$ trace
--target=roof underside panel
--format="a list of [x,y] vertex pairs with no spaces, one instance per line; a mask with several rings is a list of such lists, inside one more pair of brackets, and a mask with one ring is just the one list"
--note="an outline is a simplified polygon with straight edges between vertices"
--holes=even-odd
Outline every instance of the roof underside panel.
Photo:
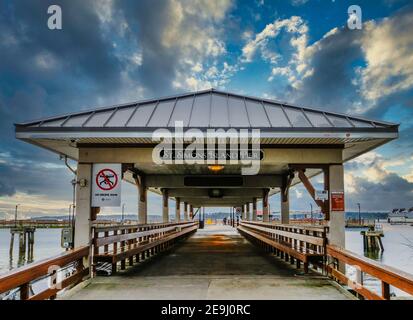
[[138,102],[125,105],[112,107],[65,115],[17,125],[17,127],[70,128],[147,128],[174,127],[176,121],[182,121],[184,127],[205,128],[229,128],[233,127],[246,128],[315,128],[341,128],[345,130],[349,128],[386,128],[397,127],[397,125],[380,121],[376,121],[319,110],[289,105],[270,100],[266,100],[213,90],[209,90],[161,99]]

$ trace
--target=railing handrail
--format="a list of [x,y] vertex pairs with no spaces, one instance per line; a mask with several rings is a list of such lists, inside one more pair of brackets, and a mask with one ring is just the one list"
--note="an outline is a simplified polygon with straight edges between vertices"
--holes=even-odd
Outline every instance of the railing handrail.
[[356,266],[362,271],[376,278],[405,292],[413,295],[413,275],[393,267],[385,265],[366,257],[357,254],[337,246],[333,245],[327,245],[327,255],[337,259],[349,265]]
[[[112,235],[94,238],[94,243],[96,247],[98,247],[118,242],[126,241],[138,238],[143,237],[164,233],[169,231],[176,230],[176,228],[180,226],[184,227],[188,227],[192,226],[196,224],[196,222],[185,222],[187,223],[165,224],[168,227],[147,230],[143,231],[138,231],[130,233]],[[118,230],[125,230],[123,229],[115,229]],[[136,227],[131,229],[138,229]]]
[[122,225],[118,225],[102,227],[95,227],[95,232],[100,232],[111,231],[120,230],[133,229],[140,228],[153,227],[166,225],[170,226],[175,225],[173,226],[179,225],[183,225],[192,223],[195,221],[185,221],[181,222],[176,222],[170,223],[172,222],[164,223],[156,223],[138,224]]
[[271,227],[283,227],[296,229],[312,231],[321,232],[325,232],[325,227],[315,226],[299,225],[293,224],[289,224],[273,223],[269,222],[253,221],[241,220],[240,223],[244,223],[257,225],[261,225]]
[[[326,242],[325,234],[323,230],[309,230],[311,231],[315,231],[323,234],[321,235],[323,236],[305,234],[291,231],[287,230],[281,230],[276,228],[272,228],[267,225],[263,224],[256,225],[256,223],[244,222],[240,222],[241,226],[242,226],[263,232],[269,233],[274,235],[278,235],[284,237],[309,243],[319,246],[325,246]],[[295,229],[293,226],[290,228]]]
[[85,246],[66,252],[60,254],[56,256],[42,260],[23,266],[0,275],[0,293],[3,293],[31,282],[49,274],[49,268],[53,266],[58,266],[61,268],[84,257],[89,255],[89,247]]

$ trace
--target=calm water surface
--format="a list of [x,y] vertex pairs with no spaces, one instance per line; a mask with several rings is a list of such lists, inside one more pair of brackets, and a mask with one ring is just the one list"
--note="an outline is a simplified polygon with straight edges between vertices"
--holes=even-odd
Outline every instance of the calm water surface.
[[[409,225],[391,225],[386,223],[382,223],[384,234],[382,240],[384,248],[384,252],[375,254],[363,252],[363,246],[362,237],[360,234],[361,229],[346,229],[346,248],[347,249],[356,253],[368,256],[386,265],[391,266],[409,273],[413,275],[413,227]],[[365,277],[365,285],[376,292],[380,292],[381,289],[380,282],[370,277]],[[394,288],[390,290],[398,296],[404,296],[407,295],[403,292]],[[347,273],[354,279],[355,277],[355,269],[347,267]]]
[[[60,246],[60,239],[61,229],[37,229],[34,236],[35,240],[33,260],[36,261],[51,257],[65,251]],[[10,246],[10,239],[11,237],[9,229],[0,229],[0,274],[17,267],[22,264],[27,264],[26,260],[19,259],[18,236],[15,234],[13,256],[10,260],[9,250]]]

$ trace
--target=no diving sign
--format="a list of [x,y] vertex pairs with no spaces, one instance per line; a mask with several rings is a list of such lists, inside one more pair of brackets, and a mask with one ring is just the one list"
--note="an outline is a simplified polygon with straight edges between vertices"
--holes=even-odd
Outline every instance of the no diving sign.
[[93,164],[93,169],[92,202],[92,207],[117,207],[121,205],[121,164]]

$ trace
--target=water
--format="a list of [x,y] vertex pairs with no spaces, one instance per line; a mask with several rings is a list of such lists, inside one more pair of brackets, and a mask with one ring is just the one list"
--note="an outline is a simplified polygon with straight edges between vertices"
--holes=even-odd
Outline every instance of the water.
[[[60,245],[60,239],[61,229],[36,229],[34,236],[35,240],[33,257],[33,261],[37,261],[54,256],[65,251]],[[16,234],[14,241],[13,259],[11,261],[9,256],[10,236],[10,229],[0,229],[0,274],[4,273],[28,262],[24,260],[19,260],[18,247],[18,237]]]
[[[369,256],[385,264],[407,272],[413,275],[413,227],[409,225],[393,225],[382,223],[385,236],[382,239],[385,250],[381,255]],[[61,229],[37,229],[35,233],[34,261],[36,261],[51,257],[65,251],[60,246],[60,239]],[[14,258],[11,262],[9,258],[10,229],[0,229],[0,274],[6,272],[12,268],[16,268],[19,264],[18,253],[18,241],[17,237],[15,238],[14,251]],[[364,255],[363,248],[362,237],[360,234],[361,229],[346,229],[346,249],[361,255]],[[376,292],[380,292],[380,282],[373,278],[365,277],[365,285]],[[347,273],[354,280],[355,272],[354,268],[348,268]],[[398,296],[402,296],[406,294],[394,288],[390,289]]]
[[[413,227],[409,225],[391,225],[387,223],[382,223],[384,234],[382,240],[384,248],[384,252],[375,254],[365,254],[363,251],[363,246],[362,237],[360,234],[361,229],[346,229],[346,249],[361,255],[367,255],[371,258],[381,262],[386,265],[399,269],[408,273],[413,274]],[[381,293],[381,283],[376,279],[370,277],[366,277],[364,282],[367,287],[377,293]],[[391,292],[395,293],[398,296],[406,296],[407,294],[395,288],[391,288]],[[355,268],[347,268],[347,272],[354,281],[355,279]]]

